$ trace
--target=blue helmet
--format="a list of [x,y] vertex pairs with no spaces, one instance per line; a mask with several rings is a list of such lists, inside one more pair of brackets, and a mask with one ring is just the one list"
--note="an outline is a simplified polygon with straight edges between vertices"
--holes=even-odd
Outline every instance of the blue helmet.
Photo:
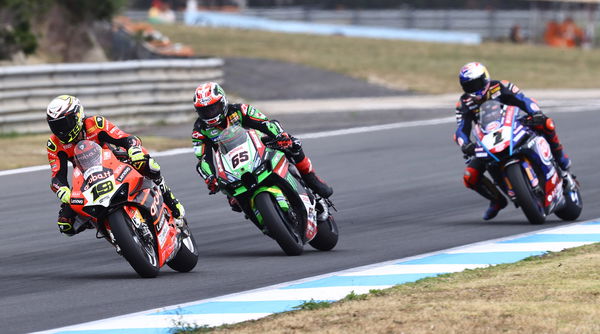
[[484,65],[480,63],[476,62],[472,62],[463,66],[460,71],[459,76],[459,80],[462,87],[463,91],[471,96],[476,99],[482,99],[486,94],[489,88],[490,84],[490,79],[488,71]]

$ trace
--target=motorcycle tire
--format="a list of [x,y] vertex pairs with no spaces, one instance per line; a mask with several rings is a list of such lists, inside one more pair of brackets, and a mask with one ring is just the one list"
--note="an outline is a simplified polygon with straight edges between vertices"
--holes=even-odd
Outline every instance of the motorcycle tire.
[[531,224],[540,224],[544,223],[546,217],[543,206],[540,205],[531,187],[530,183],[526,180],[520,164],[512,164],[506,167],[506,174],[513,187],[518,203],[527,218]]
[[328,251],[334,248],[338,241],[338,228],[336,223],[332,215],[329,215],[326,221],[318,222],[317,230],[317,234],[309,243],[312,247],[318,250],[323,251]]
[[580,215],[582,210],[582,198],[579,189],[576,192],[576,193],[579,200],[579,204],[573,201],[569,194],[565,194],[565,198],[566,202],[564,207],[559,210],[555,211],[556,216],[560,218],[565,221],[573,221],[577,219]]
[[302,238],[295,233],[293,229],[287,221],[287,218],[270,194],[266,192],[262,192],[255,197],[255,208],[259,211],[263,218],[263,222],[269,234],[279,245],[286,254],[290,256],[296,256],[302,254],[303,250],[303,243]]
[[154,245],[145,244],[142,238],[138,234],[129,218],[122,209],[112,213],[108,216],[109,224],[117,244],[121,250],[121,253],[131,266],[141,277],[148,278],[152,278],[157,276],[160,268],[158,264],[158,255]]
[[181,246],[178,252],[172,260],[167,263],[168,266],[174,270],[181,272],[188,272],[192,270],[196,265],[198,261],[198,251],[195,239],[188,226],[186,221],[183,228],[188,235],[186,238],[185,235],[181,241]]

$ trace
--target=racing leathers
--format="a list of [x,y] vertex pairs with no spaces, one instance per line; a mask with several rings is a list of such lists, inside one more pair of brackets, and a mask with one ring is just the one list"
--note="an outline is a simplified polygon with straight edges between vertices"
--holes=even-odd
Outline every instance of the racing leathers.
[[[557,136],[553,120],[542,113],[536,101],[525,96],[517,86],[507,81],[501,81],[491,80],[489,88],[484,98],[478,101],[467,94],[463,94],[456,106],[457,129],[455,135],[455,141],[461,148],[466,157],[472,157],[464,172],[464,182],[465,186],[476,191],[485,198],[491,201],[490,206],[483,216],[485,220],[495,217],[499,211],[507,205],[507,201],[490,180],[483,175],[486,169],[486,164],[480,159],[474,157],[475,144],[469,139],[473,122],[478,122],[477,116],[481,104],[488,100],[493,99],[507,105],[515,106],[527,113],[532,120],[534,130],[542,135],[548,141],[553,155],[562,169],[567,171],[571,162],[567,155],[563,153],[563,148]],[[499,183],[497,171],[489,170],[490,174]]]
[[75,219],[77,215],[70,207],[70,187],[68,181],[68,162],[74,163],[74,151],[78,141],[83,140],[89,140],[99,144],[108,143],[127,149],[135,168],[143,174],[153,180],[161,189],[165,202],[173,212],[175,217],[183,217],[184,209],[166,185],[160,173],[160,166],[148,154],[147,150],[141,146],[141,140],[135,136],[129,135],[102,116],[93,116],[83,119],[83,128],[77,139],[70,143],[62,143],[55,135],[51,135],[47,143],[47,150],[48,158],[51,169],[51,188],[63,203],[59,212],[58,225],[61,232],[71,236],[84,230],[88,225],[76,223]]
[[[197,164],[197,171],[206,183],[212,195],[219,190],[213,162],[213,155],[217,148],[216,140],[223,130],[232,125],[236,125],[257,130],[275,139],[282,146],[287,147],[288,157],[296,166],[307,186],[324,199],[330,197],[333,192],[332,188],[317,176],[310,160],[304,153],[300,141],[284,132],[278,121],[269,119],[257,109],[247,104],[228,104],[225,119],[218,125],[209,128],[199,117],[195,122],[192,137],[195,155],[199,160]],[[234,211],[241,211],[234,199],[230,197],[229,201]]]

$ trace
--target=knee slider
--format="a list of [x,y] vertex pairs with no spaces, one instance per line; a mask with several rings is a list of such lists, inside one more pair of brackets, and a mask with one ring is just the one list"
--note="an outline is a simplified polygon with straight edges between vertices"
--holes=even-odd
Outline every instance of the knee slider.
[[466,187],[474,189],[477,184],[479,183],[480,179],[480,175],[479,171],[473,168],[469,167],[466,167],[464,175],[463,180]]

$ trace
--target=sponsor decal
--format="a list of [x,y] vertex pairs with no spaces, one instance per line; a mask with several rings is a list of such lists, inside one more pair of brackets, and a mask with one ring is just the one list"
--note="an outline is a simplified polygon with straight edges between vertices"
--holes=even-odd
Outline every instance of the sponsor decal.
[[104,117],[98,116],[95,117],[95,122],[98,129],[103,129],[105,125]]
[[541,156],[542,160],[546,165],[550,165],[551,163],[552,154],[550,148],[549,143],[548,145],[547,141],[540,137],[536,140],[537,148],[537,150]]
[[204,138],[204,135],[201,133],[197,131],[193,131],[192,136],[192,138],[196,139],[200,139]]
[[500,86],[501,85],[497,84],[496,85],[490,88],[490,93],[492,94],[496,93],[500,91]]
[[514,111],[514,107],[509,107],[506,112],[504,125],[506,126],[510,126],[511,125],[513,121]]
[[99,180],[105,179],[111,176],[111,172],[110,171],[106,171],[104,172],[94,173],[87,178],[87,183],[90,184],[91,184]]
[[164,215],[163,215],[161,219],[158,222],[156,226],[157,231],[161,231],[165,224],[164,223],[166,219]]
[[82,198],[71,198],[70,203],[73,205],[84,205],[84,199]]
[[158,213],[158,206],[160,202],[159,196],[157,195],[153,197],[153,202],[151,205],[150,209],[150,213],[153,217],[154,216]]
[[486,125],[485,131],[488,132],[490,132],[499,128],[500,128],[500,122],[496,121],[492,122],[490,122],[490,123]]
[[515,85],[513,83],[512,86],[511,91],[516,94],[521,90]]
[[538,112],[536,111],[540,111],[540,110],[539,106],[535,103],[531,103],[530,106],[530,107],[532,110]]
[[47,143],[47,147],[49,151],[55,152],[57,149],[57,147],[55,143],[50,139],[48,139]]
[[239,120],[239,116],[237,112],[234,113],[229,116],[229,122],[233,124],[238,122]]
[[117,177],[117,181],[122,182],[124,182],[123,181],[127,175],[131,172],[132,168],[128,166],[123,170],[123,172]]
[[264,120],[266,120],[266,116],[256,109],[252,107],[250,107],[248,111],[248,116],[259,119]]
[[161,246],[165,243],[169,230],[169,229],[164,228],[166,229],[162,229],[162,230],[158,235],[159,242]]

